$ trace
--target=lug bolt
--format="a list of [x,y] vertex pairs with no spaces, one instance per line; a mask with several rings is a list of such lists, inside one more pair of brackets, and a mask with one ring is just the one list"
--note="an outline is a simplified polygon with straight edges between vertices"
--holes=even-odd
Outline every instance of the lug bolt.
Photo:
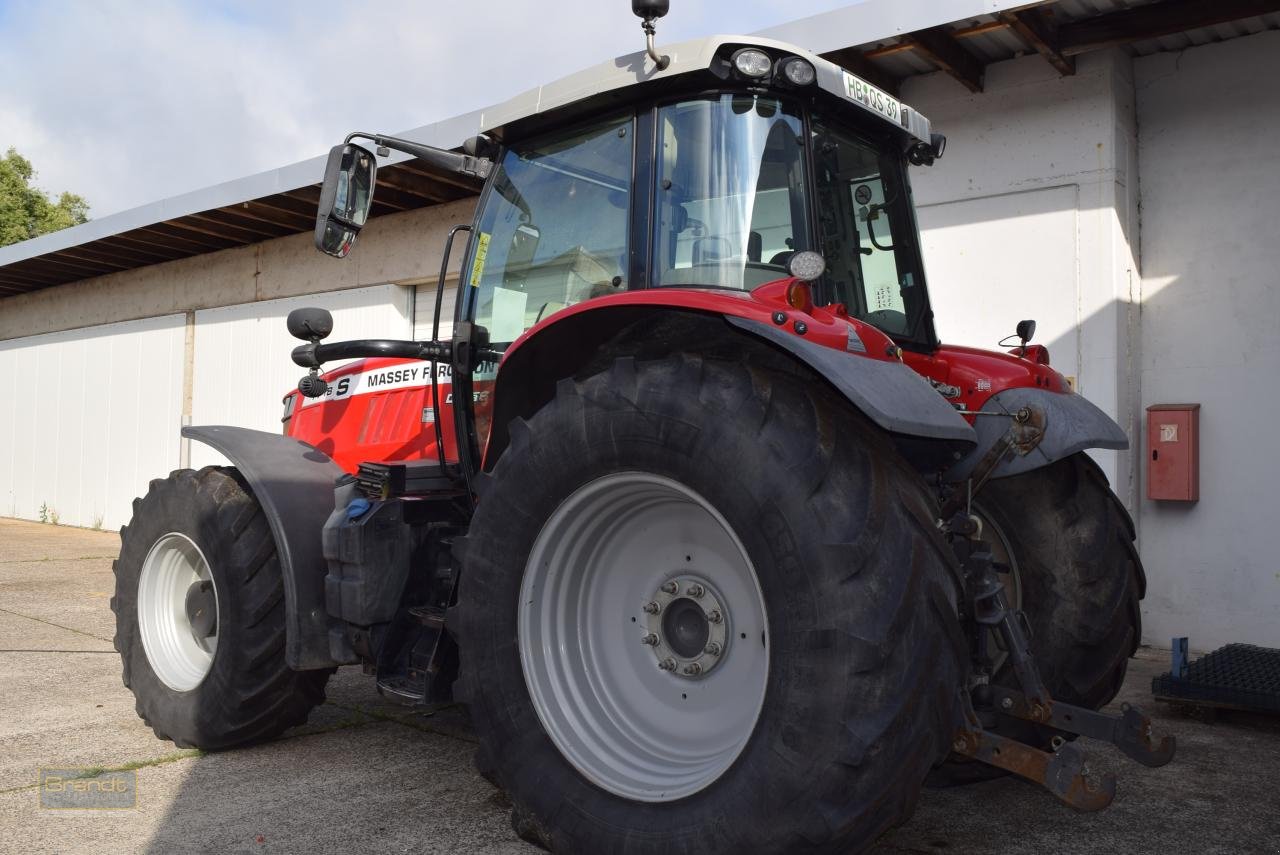
[[677,664],[673,658],[667,658],[658,663],[660,670],[673,672],[677,669]]
[[703,669],[698,663],[694,663],[687,666],[683,669],[683,673],[690,676],[695,676],[701,674]]
[[719,610],[712,610],[706,614],[706,618],[710,623],[717,624],[722,623],[723,617]]
[[722,651],[721,645],[717,642],[711,642],[705,646],[704,653],[713,656],[719,656]]
[[696,598],[701,598],[705,593],[705,588],[701,585],[696,583],[689,586],[686,593],[691,597]]
[[1001,705],[1003,709],[1008,710],[1013,707],[1013,702],[1011,698],[1007,697],[1001,700]]
[[662,585],[661,590],[666,593],[671,594],[676,594],[679,590],[679,584],[673,580]]
[[656,646],[659,642],[659,636],[653,633],[648,633],[641,638],[643,644],[650,646]]
[[953,749],[957,752],[963,752],[965,749],[967,744],[965,739],[961,738],[957,738],[953,744]]
[[643,607],[643,611],[648,614],[654,615],[660,612],[661,606],[656,602],[651,601]]

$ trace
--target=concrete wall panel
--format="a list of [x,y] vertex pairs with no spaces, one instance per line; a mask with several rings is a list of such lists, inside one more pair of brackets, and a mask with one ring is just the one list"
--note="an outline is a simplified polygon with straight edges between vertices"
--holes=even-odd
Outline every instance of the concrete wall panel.
[[0,407],[0,514],[36,520],[43,505],[47,519],[73,525],[117,528],[129,519],[133,497],[144,494],[151,478],[165,475],[178,465],[178,430],[181,414],[184,317],[169,316],[0,342],[0,373],[9,385],[8,406]]
[[1280,375],[1280,290],[1277,286],[1277,224],[1280,220],[1280,160],[1275,143],[1280,134],[1280,31],[1135,60],[1140,136],[1143,284],[1141,375],[1143,403],[1201,402],[1201,499],[1196,505],[1142,501],[1141,546],[1152,585],[1145,611],[1149,638],[1164,644],[1171,636],[1189,635],[1194,648],[1211,648],[1233,640],[1280,647],[1280,564],[1274,538],[1279,517],[1273,496],[1280,473],[1270,439],[1280,419],[1277,379]]
[[[367,286],[386,282],[413,283],[437,279],[447,230],[457,222],[469,222],[476,202],[472,199],[377,218],[363,231],[354,254],[340,261],[316,252],[310,232],[76,282],[4,299],[0,318],[0,341],[39,333],[73,329],[126,320]],[[457,240],[451,266],[456,272],[463,256],[463,240]]]

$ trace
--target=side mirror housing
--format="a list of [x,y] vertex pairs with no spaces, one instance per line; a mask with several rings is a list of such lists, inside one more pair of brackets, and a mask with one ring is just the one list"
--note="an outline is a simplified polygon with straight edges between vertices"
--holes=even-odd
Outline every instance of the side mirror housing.
[[333,329],[333,319],[331,313],[323,308],[309,307],[303,307],[290,311],[286,322],[289,333],[294,337],[304,341],[313,342],[321,340],[330,335]]
[[665,16],[669,10],[669,0],[632,0],[632,8],[635,15],[643,19],[650,20]]
[[377,163],[373,153],[361,146],[349,143],[336,146],[330,151],[319,201],[315,232],[316,247],[323,252],[337,258],[342,258],[349,254],[360,231],[366,223],[373,201]]

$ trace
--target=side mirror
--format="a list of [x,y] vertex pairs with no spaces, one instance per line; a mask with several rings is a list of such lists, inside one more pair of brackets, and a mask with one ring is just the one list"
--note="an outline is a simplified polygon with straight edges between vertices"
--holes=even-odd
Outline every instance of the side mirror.
[[665,16],[669,10],[669,0],[632,0],[632,8],[635,15],[643,19],[653,19]]
[[377,166],[374,154],[360,145],[348,144],[336,146],[330,151],[319,201],[315,232],[316,247],[323,252],[337,258],[344,258],[351,250],[359,232],[367,220],[373,200]]
[[333,325],[333,318],[329,311],[321,308],[309,307],[303,307],[291,311],[287,317],[286,323],[289,332],[293,337],[310,342],[322,340],[332,333]]
[[1019,322],[1016,327],[1016,335],[1020,340],[1023,347],[1033,338],[1036,328],[1036,321],[1031,319],[1027,319]]

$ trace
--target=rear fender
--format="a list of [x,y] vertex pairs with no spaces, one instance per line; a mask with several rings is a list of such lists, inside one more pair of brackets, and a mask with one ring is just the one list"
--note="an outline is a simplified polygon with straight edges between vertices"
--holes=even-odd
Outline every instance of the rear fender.
[[327,566],[322,550],[322,529],[334,506],[334,481],[345,473],[331,458],[302,441],[276,434],[228,426],[183,427],[182,436],[204,443],[229,458],[247,480],[268,521],[276,544],[283,581],[287,632],[286,663],[296,670],[320,669],[348,663],[331,659],[329,640],[330,618],[326,610],[324,585]]
[[943,480],[959,482],[968,478],[985,455],[1009,433],[1013,415],[1025,408],[1043,425],[1043,438],[1024,454],[1016,450],[998,463],[989,477],[994,478],[1008,477],[1037,469],[1089,448],[1128,449],[1128,439],[1121,427],[1094,404],[1078,394],[1061,393],[1033,387],[1015,387],[999,392],[988,399],[975,419],[977,446],[946,473]]
[[775,325],[733,316],[725,318],[729,323],[786,351],[833,385],[846,399],[875,423],[888,432],[916,439],[973,443],[976,438],[973,428],[934,389],[925,379],[901,362],[875,360],[816,344],[785,332]]
[[919,459],[952,460],[952,453],[967,453],[975,441],[974,429],[920,376],[897,360],[876,360],[812,342],[784,332],[769,322],[697,306],[655,305],[653,292],[640,292],[651,299],[626,303],[606,298],[580,305],[534,328],[509,351],[498,372],[494,394],[495,408],[483,468],[490,471],[509,443],[507,427],[515,418],[528,418],[553,396],[560,379],[596,372],[618,357],[656,358],[676,352],[698,353],[732,359],[783,362],[819,381],[825,381],[871,421],[906,444],[931,449]]

